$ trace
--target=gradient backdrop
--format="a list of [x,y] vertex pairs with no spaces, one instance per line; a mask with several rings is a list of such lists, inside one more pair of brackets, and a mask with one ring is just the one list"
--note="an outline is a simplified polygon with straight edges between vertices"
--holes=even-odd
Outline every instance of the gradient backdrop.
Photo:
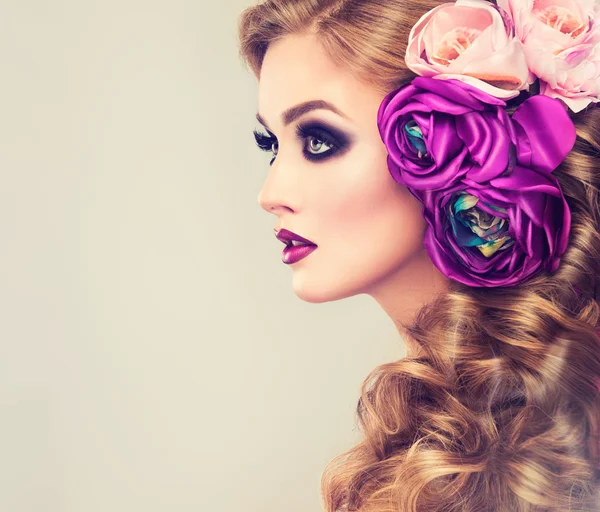
[[252,1],[114,0],[0,0],[0,237],[0,510],[4,512],[319,512],[319,478],[327,462],[359,439],[354,413],[362,381],[377,365],[405,355],[392,322],[369,296],[360,296],[325,304],[305,304],[292,293],[291,270],[280,261],[282,245],[272,234],[276,219],[261,209],[256,199],[270,159],[253,144],[258,86],[237,55],[237,18]]

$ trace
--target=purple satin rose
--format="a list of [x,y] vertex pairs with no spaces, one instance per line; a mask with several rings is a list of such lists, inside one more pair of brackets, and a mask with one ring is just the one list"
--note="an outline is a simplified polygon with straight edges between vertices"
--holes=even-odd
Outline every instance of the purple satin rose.
[[469,286],[482,287],[513,286],[522,283],[543,270],[555,271],[568,244],[571,222],[570,210],[553,171],[573,148],[576,136],[575,127],[563,105],[556,99],[539,95],[531,97],[522,103],[511,117],[505,110],[505,102],[461,81],[418,77],[410,84],[388,94],[383,101],[378,112],[378,128],[388,151],[388,165],[391,175],[423,203],[423,214],[429,225],[425,236],[424,245],[435,266],[446,276]]

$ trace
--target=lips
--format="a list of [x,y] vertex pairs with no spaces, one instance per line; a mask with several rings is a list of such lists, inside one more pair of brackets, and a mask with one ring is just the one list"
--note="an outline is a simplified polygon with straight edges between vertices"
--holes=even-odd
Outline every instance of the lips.
[[293,240],[304,244],[316,246],[313,242],[297,234],[286,229],[282,229],[276,232],[276,238],[286,244],[291,245]]

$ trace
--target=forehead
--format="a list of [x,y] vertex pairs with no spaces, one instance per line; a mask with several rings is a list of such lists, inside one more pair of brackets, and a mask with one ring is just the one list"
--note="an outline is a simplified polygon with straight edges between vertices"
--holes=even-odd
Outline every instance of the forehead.
[[288,108],[308,100],[324,100],[332,103],[353,120],[362,120],[366,117],[373,117],[373,108],[377,108],[383,96],[372,87],[360,81],[346,69],[337,67],[328,56],[314,35],[303,34],[301,35],[289,35],[271,44],[266,53],[262,66],[258,89],[259,93],[258,104],[259,112],[272,128],[281,124],[280,114]]

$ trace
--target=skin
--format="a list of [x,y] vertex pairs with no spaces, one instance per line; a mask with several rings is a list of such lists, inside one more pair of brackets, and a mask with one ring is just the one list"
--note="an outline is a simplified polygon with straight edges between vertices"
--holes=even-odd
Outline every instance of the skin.
[[[319,247],[305,258],[291,265],[294,292],[300,299],[313,303],[327,302],[366,293],[374,298],[390,317],[406,342],[408,355],[416,355],[419,349],[398,323],[407,320],[447,284],[447,278],[437,270],[424,249],[423,241],[427,224],[422,215],[422,204],[404,187],[394,181],[387,168],[387,151],[377,128],[377,112],[385,94],[351,75],[349,71],[335,67],[313,34],[287,35],[269,47],[264,60],[259,81],[259,116],[267,126],[262,132],[271,132],[278,141],[275,158],[258,196],[260,206],[276,217],[275,230],[285,228],[315,243]],[[323,153],[331,149],[330,145],[308,138],[301,141],[295,133],[296,124],[316,120],[339,129],[353,140],[347,149],[331,157],[317,162],[306,161],[302,151]],[[348,119],[324,109],[310,111],[285,127],[280,115],[287,109],[305,101],[320,99],[333,103]]]

